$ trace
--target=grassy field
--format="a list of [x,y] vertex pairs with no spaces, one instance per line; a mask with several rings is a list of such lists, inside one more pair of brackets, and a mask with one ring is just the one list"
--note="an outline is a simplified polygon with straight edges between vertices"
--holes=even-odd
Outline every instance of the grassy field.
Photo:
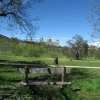
[[[72,69],[72,72],[69,77],[69,81],[73,82],[71,83],[73,84],[69,87],[64,87],[64,91],[65,95],[68,95],[74,99],[71,100],[99,100],[100,98],[100,69],[74,69],[76,68]],[[24,74],[20,73],[16,68],[10,68],[9,66],[9,68],[1,66],[0,69],[0,87],[3,86],[9,85],[13,86],[17,86],[16,85],[19,81],[24,80]],[[91,59],[83,60],[71,60],[67,58],[59,58],[59,64],[64,65],[77,66],[81,66],[100,67],[100,60],[89,60]],[[40,58],[30,57],[26,57],[12,56],[8,57],[10,56],[2,56],[0,59],[12,60],[17,61],[40,61],[44,62],[49,65],[54,64],[54,58],[38,57]],[[31,77],[33,77],[33,78],[38,76],[38,77],[42,75],[38,74],[32,74]],[[74,92],[71,90],[78,89],[76,88],[80,89],[80,91]]]
[[[67,86],[64,90],[66,94],[70,94],[68,95],[70,96],[74,99],[71,100],[99,100],[100,98],[100,68],[99,70],[97,69],[72,69],[72,73],[70,77],[71,82],[72,80],[72,85],[69,87],[69,91]],[[76,89],[80,89],[81,90],[74,92],[76,91],[71,91]]]
[[[100,96],[100,69],[74,69],[76,68],[72,69],[72,71],[69,77],[69,80],[66,75],[66,78],[65,80],[69,81],[68,80],[72,82],[72,85],[68,87],[64,87],[64,92],[65,94],[71,96],[69,97],[73,97],[73,99],[71,100],[99,100]],[[24,80],[24,74],[21,73],[17,71],[18,70],[14,68],[0,67],[0,87],[3,86],[9,85],[12,86],[16,86],[16,85],[19,81]],[[38,76],[38,77],[42,75],[39,74],[32,74],[31,78],[32,76],[33,78]],[[81,90],[77,92],[75,92],[71,91],[78,88],[79,89]]]
[[[76,66],[83,66],[96,67],[100,67],[100,60],[92,59],[87,59],[79,60],[69,59],[65,57],[61,58],[59,56],[59,65],[63,65]],[[2,55],[0,58],[0,60],[4,59],[2,60],[6,59],[4,60],[17,61],[40,61],[45,63],[49,65],[50,65],[54,64],[54,60],[55,58],[41,57],[30,57],[16,56],[12,56]]]

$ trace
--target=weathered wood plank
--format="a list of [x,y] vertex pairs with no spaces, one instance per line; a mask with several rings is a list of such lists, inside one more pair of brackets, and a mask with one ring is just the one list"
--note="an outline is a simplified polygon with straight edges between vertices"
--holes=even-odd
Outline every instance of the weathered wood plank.
[[92,67],[88,66],[76,66],[64,65],[57,65],[59,66],[53,65],[48,65],[52,68],[56,68],[55,67],[61,68],[59,67],[64,68],[62,67],[69,68],[84,68],[84,69],[88,68],[92,69],[90,68],[96,69],[94,68],[100,69],[100,66],[97,67],[93,66]]
[[[55,82],[51,82],[43,81],[39,81],[37,82],[28,82],[28,86],[29,85],[37,85],[35,86],[44,85],[70,85],[72,83],[70,82],[61,82],[63,81]],[[26,82],[22,82],[19,84],[23,85],[27,85],[27,83]]]
[[24,68],[26,66],[36,68],[40,68],[44,67],[42,68],[46,67],[38,64],[26,64],[14,63],[0,63],[1,67],[2,65],[5,66],[9,66],[19,68]]

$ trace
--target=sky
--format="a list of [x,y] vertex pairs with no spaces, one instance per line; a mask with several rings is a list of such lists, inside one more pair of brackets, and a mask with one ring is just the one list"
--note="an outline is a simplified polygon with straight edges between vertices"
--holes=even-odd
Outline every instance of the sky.
[[[38,39],[43,37],[45,39],[49,38],[53,38],[55,40],[59,40],[61,45],[66,45],[66,41],[70,40],[75,34],[79,34],[80,35],[85,39],[89,41],[91,41],[91,31],[92,31],[88,21],[88,17],[90,12],[91,4],[91,0],[43,0],[45,1],[40,4],[35,6],[37,7],[30,12],[30,13],[35,16],[38,16],[39,18],[39,28],[34,36],[35,39]],[[4,28],[0,29],[0,33],[5,34],[3,35],[11,36],[11,32],[10,34],[8,30],[5,30],[5,28],[7,26],[3,26]],[[20,38],[22,38],[21,35]]]
[[42,35],[45,39],[45,37],[49,37],[60,40],[61,44],[65,44],[65,42],[72,38],[75,34],[79,34],[85,38],[86,39],[90,40],[91,38],[90,33],[91,35],[91,28],[88,21],[89,11],[90,13],[90,7],[91,1],[89,0],[48,0],[42,4],[41,5],[41,6],[37,12],[38,14],[39,12],[40,20],[40,30],[39,30],[37,35],[35,36],[38,37],[42,37]]

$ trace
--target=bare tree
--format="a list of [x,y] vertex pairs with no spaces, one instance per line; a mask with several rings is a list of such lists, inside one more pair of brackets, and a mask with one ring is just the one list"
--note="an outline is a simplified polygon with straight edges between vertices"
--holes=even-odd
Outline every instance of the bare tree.
[[[10,24],[14,22],[14,25],[18,25],[21,31],[22,31],[26,32],[26,36],[27,34],[30,38],[31,41],[32,39],[32,37],[34,33],[36,30],[36,25],[33,25],[35,24],[31,21],[33,21],[33,17],[32,14],[31,14],[27,11],[31,9],[33,10],[33,8],[36,3],[39,3],[43,0],[0,0],[0,18],[3,17],[4,19],[7,18],[8,18],[8,19],[10,23]],[[32,20],[29,20],[29,18],[30,16],[31,17],[30,19]]]
[[67,42],[70,49],[70,53],[72,57],[74,57],[78,60],[81,58],[89,56],[88,55],[88,45],[87,41],[82,38],[81,36],[76,34],[72,39],[73,40],[70,40]]
[[100,38],[100,0],[91,0],[94,1],[90,4],[92,5],[91,11],[89,17],[89,22],[92,27],[93,31],[92,32],[92,36],[96,38]]

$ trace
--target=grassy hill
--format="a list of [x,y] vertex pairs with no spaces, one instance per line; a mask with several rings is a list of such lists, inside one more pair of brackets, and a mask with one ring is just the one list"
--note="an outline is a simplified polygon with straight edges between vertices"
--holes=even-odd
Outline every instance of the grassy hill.
[[20,58],[31,57],[54,57],[58,56],[60,57],[64,57],[65,55],[63,51],[63,48],[61,47],[51,46],[47,45],[44,43],[31,42],[17,39],[15,38],[9,38],[5,36],[1,35],[0,36],[0,55],[2,55],[0,58],[1,59],[3,58],[4,60],[4,57],[10,57],[8,56],[13,57],[15,57],[15,60],[18,56],[18,58],[22,57]]
[[[77,60],[69,59],[67,54],[64,52],[65,48],[45,45],[45,43],[38,43],[26,41],[19,40],[14,38],[9,38],[5,36],[1,35],[0,36],[0,60],[5,60],[3,59],[14,61],[18,60],[19,61],[41,61],[46,63],[47,64],[54,64],[54,58],[57,56],[59,56],[59,63],[61,64],[77,66],[95,66],[99,67],[100,65],[100,60],[90,59]],[[51,86],[45,87],[37,87],[39,88],[34,87],[32,88],[36,89],[35,91],[37,94],[35,95],[37,99],[37,100],[43,96],[43,99],[46,100],[46,96],[50,95],[53,96],[54,99],[52,100],[66,100],[67,96],[71,98],[71,100],[99,100],[100,96],[100,70],[98,69],[83,69],[77,68],[79,69],[72,69],[70,75],[66,75],[65,80],[66,81],[71,81],[72,83],[73,84],[69,86],[65,86],[61,89],[56,89],[56,88]],[[31,95],[30,91],[27,88],[19,86],[18,82],[19,82],[25,78],[24,74],[19,72],[16,68],[0,66],[0,87],[5,87],[3,88],[7,87],[6,90],[5,95],[9,86],[10,88],[11,89],[16,88],[16,90],[15,94],[17,97],[17,99],[20,95],[23,98],[29,97],[30,98],[25,100],[33,100],[32,99],[32,98],[30,99]],[[40,77],[42,76],[39,74],[31,74],[33,75],[29,76],[33,78]],[[79,89],[79,91],[76,91],[75,93],[75,89]],[[42,96],[38,95],[39,92],[41,95]],[[10,99],[7,100],[11,100],[11,97]],[[1,91],[2,88],[0,88]],[[31,96],[33,97],[35,96]],[[37,90],[39,91],[36,91]]]
[[59,58],[59,64],[62,65],[80,66],[89,66],[100,67],[100,60],[98,59],[84,58],[86,59],[78,60],[73,59],[68,55],[69,53],[69,49],[64,47],[47,45],[43,42],[39,43],[35,42],[32,42],[21,40],[14,38],[10,38],[3,35],[0,35],[0,60],[4,60],[19,61],[41,61],[47,64],[54,64],[54,60],[57,55]]

